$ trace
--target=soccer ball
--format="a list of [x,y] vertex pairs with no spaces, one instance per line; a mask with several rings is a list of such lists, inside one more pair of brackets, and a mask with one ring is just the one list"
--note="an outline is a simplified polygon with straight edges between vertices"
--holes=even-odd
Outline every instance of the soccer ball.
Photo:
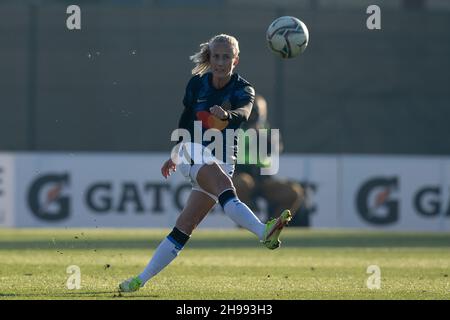
[[306,49],[309,39],[309,33],[305,24],[297,18],[290,16],[282,16],[273,21],[268,28],[266,35],[266,40],[271,51],[283,58],[292,58],[300,54]]

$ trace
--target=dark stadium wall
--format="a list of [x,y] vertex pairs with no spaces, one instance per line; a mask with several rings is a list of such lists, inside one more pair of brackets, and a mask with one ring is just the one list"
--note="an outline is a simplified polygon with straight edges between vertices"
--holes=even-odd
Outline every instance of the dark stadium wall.
[[[382,30],[372,31],[367,29],[365,7],[348,9],[280,7],[269,5],[258,7],[231,5],[132,5],[92,5],[82,2],[82,30],[70,32],[66,27],[66,6],[59,4],[40,5],[32,9],[28,4],[0,3],[0,31],[3,39],[0,54],[0,150],[107,151],[168,151],[171,145],[169,138],[183,107],[181,103],[191,67],[188,57],[197,50],[198,45],[218,33],[231,33],[240,40],[241,53],[239,70],[269,102],[269,115],[274,127],[282,128],[286,152],[327,153],[450,154],[450,92],[448,88],[450,81],[450,12],[426,11],[408,11],[390,8],[382,11]],[[265,31],[272,20],[280,14],[297,16],[305,22],[310,32],[310,43],[304,55],[291,60],[281,61],[266,48]]]

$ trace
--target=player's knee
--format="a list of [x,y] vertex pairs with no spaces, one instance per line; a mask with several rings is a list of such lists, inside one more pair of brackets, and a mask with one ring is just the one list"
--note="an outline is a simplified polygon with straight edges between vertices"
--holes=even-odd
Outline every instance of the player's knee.
[[244,174],[241,174],[241,179],[243,184],[249,189],[253,189],[255,186],[255,182],[252,176],[246,173],[242,173]]
[[289,200],[290,201],[295,201],[297,199],[298,195],[298,194],[295,189],[291,186],[290,185],[287,189],[286,187],[286,193],[287,197]]
[[290,183],[290,188],[291,192],[289,194],[289,199],[291,210],[296,211],[302,206],[305,200],[305,196],[304,191],[300,184],[296,183]]
[[291,186],[292,189],[296,195],[297,200],[303,202],[305,198],[305,192],[303,188],[300,184],[296,183],[292,183]]
[[300,201],[301,193],[301,187],[296,185],[295,183],[285,182],[278,185],[276,189],[270,190],[277,195],[269,198],[274,202],[278,202],[281,206],[292,208]]
[[239,174],[233,177],[232,181],[237,190],[242,190],[243,192],[251,190],[255,187],[255,183],[254,180],[249,174],[245,173],[239,173]]

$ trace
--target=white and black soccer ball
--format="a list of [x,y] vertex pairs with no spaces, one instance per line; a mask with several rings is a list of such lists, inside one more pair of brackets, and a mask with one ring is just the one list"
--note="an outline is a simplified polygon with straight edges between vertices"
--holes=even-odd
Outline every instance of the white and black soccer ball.
[[307,47],[309,39],[309,33],[305,24],[297,18],[290,16],[282,16],[273,21],[268,28],[266,35],[268,45],[272,52],[284,58],[292,58],[303,52]]

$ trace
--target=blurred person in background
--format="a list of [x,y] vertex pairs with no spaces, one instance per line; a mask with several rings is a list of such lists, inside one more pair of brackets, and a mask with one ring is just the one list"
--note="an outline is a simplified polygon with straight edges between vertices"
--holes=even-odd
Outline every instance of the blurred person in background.
[[[237,153],[237,137],[233,137],[232,142],[226,139],[226,129],[238,129],[242,123],[248,120],[254,101],[254,88],[238,74],[233,72],[239,61],[239,42],[232,36],[221,34],[200,45],[200,50],[190,58],[196,64],[192,72],[193,76],[188,83],[183,101],[185,107],[179,121],[178,127],[189,133],[191,141],[179,140],[169,159],[162,165],[161,172],[166,179],[178,167],[182,175],[191,182],[192,190],[185,206],[180,214],[172,231],[159,245],[150,261],[141,274],[123,281],[119,286],[119,290],[123,292],[136,291],[173,261],[184,247],[194,230],[213,207],[219,202],[227,216],[240,226],[255,234],[268,249],[277,249],[280,244],[279,236],[282,229],[291,219],[290,210],[284,210],[279,217],[263,224],[254,213],[238,198],[232,181]],[[231,152],[224,152],[230,159],[218,159],[208,147],[211,141],[192,141],[196,127],[200,122],[202,134],[211,129],[221,137],[226,149],[230,148]]]
[[[261,212],[262,208],[258,207],[258,199],[262,199],[266,201],[267,207],[267,211],[273,213],[280,213],[283,209],[288,208],[294,214],[299,210],[304,201],[304,192],[302,186],[297,182],[279,178],[273,175],[262,175],[260,172],[262,167],[266,167],[270,165],[270,154],[273,149],[278,147],[278,153],[283,152],[283,146],[281,136],[278,145],[271,145],[270,133],[268,133],[268,157],[264,159],[250,159],[251,155],[248,144],[257,143],[247,140],[245,150],[240,152],[246,152],[245,157],[245,164],[237,164],[233,180],[239,198],[255,212]],[[243,130],[254,129],[265,129],[270,130],[270,125],[267,119],[267,102],[264,97],[260,95],[256,95],[251,114],[247,122],[243,123],[241,127]]]

